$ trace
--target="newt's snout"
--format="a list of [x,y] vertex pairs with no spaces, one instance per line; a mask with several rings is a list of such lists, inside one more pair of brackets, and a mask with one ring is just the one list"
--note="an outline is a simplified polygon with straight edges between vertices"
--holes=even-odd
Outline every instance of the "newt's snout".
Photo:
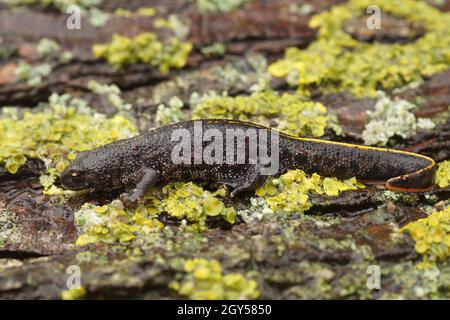
[[68,167],[61,175],[60,179],[61,185],[64,188],[62,189],[77,190],[87,189],[91,187],[90,186],[83,173],[76,170],[75,170],[70,167]]

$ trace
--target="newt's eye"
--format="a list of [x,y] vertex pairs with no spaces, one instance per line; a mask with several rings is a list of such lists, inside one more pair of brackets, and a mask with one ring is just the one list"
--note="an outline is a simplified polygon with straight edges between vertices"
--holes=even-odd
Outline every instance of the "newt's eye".
[[75,177],[79,176],[79,172],[72,172],[71,171],[70,176]]

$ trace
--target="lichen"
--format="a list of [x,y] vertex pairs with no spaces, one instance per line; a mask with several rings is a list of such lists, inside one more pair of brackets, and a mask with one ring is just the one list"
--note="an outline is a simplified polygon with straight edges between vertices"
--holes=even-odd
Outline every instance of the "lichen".
[[114,11],[115,15],[128,18],[133,16],[136,15],[140,16],[149,17],[156,16],[157,12],[156,8],[150,7],[141,7],[134,11],[135,12],[122,8],[118,8]]
[[415,249],[419,254],[423,255],[423,261],[418,264],[418,268],[428,268],[432,267],[434,263],[448,259],[450,256],[450,208],[445,209],[445,210],[432,213],[426,218],[421,219],[412,222],[401,228],[401,231],[410,234],[416,243],[415,245]]
[[196,0],[197,6],[200,12],[227,12],[232,10],[236,8],[249,1],[251,0]]
[[47,38],[42,38],[39,42],[36,49],[40,57],[48,60],[53,59],[57,59],[61,63],[67,63],[71,61],[74,55],[69,51],[63,51],[60,45],[54,40]]
[[75,222],[80,235],[76,241],[76,245],[81,246],[99,242],[111,244],[118,243],[124,244],[132,241],[137,237],[144,237],[150,233],[158,231],[163,228],[164,225],[156,219],[155,210],[142,205],[135,210],[126,210],[120,201],[116,200],[107,205],[97,206],[90,204],[85,204],[80,210],[75,213]]
[[398,137],[405,139],[415,135],[418,129],[427,130],[432,130],[435,126],[434,122],[428,118],[422,118],[416,119],[414,112],[418,107],[414,104],[406,100],[398,99],[392,100],[383,92],[377,92],[378,98],[374,112],[368,111],[370,121],[366,124],[362,134],[362,138],[367,145],[378,145],[383,146],[387,145],[391,138]]
[[14,50],[5,46],[3,43],[3,40],[1,36],[0,37],[0,60],[9,58],[14,52]]
[[155,20],[154,25],[155,28],[165,28],[173,31],[173,32],[178,39],[183,40],[188,36],[189,32],[189,26],[181,21],[177,15],[172,14],[167,18],[159,18]]
[[224,56],[226,52],[226,46],[224,43],[220,42],[217,42],[207,46],[201,48],[201,53],[204,55],[209,56],[213,56],[217,57]]
[[[450,14],[442,12],[423,2],[412,0],[362,0],[352,0],[345,4],[336,6],[330,10],[315,16],[311,19],[309,25],[314,28],[319,27],[318,38],[305,49],[291,48],[286,49],[284,58],[276,62],[269,67],[269,72],[275,77],[286,77],[290,84],[298,87],[299,92],[303,94],[309,94],[312,87],[318,87],[323,93],[338,92],[347,90],[357,96],[375,96],[378,89],[390,89],[421,80],[426,76],[448,69],[450,65],[450,36],[448,29]],[[349,34],[344,31],[344,25],[350,20],[359,15],[371,5],[378,5],[383,12],[392,14],[426,26],[427,30],[425,35],[412,43],[404,44],[367,43],[355,40]]]
[[87,292],[86,287],[85,289],[82,285],[78,288],[68,289],[61,292],[61,299],[64,300],[78,300],[82,299],[86,296]]
[[104,0],[2,0],[2,2],[9,6],[13,7],[17,7],[33,5],[37,5],[41,6],[45,8],[52,8],[58,10],[62,13],[66,14],[70,6],[76,5],[82,15],[86,17],[89,22],[95,27],[101,27],[105,25],[111,15],[95,7],[101,4]]
[[197,300],[201,299],[212,300],[222,299],[225,300],[250,299],[257,299],[260,294],[257,283],[254,279],[250,279],[239,273],[232,273],[224,274],[220,263],[216,260],[208,260],[200,258],[185,260],[184,267],[184,274],[181,281],[174,281],[169,284],[169,287],[174,290],[180,295]]
[[0,118],[0,162],[5,163],[6,170],[13,174],[17,173],[27,158],[41,159],[46,164],[46,174],[41,177],[41,182],[46,189],[54,187],[53,182],[75,156],[77,152],[89,150],[116,140],[132,136],[136,131],[135,123],[121,115],[117,115],[111,118],[95,112],[83,101],[79,99],[72,99],[67,95],[60,96],[54,93],[40,112],[24,112],[23,118],[19,119],[6,117]]
[[[183,73],[171,80],[157,84],[154,88],[152,96],[152,103],[156,104],[167,103],[174,96],[178,97],[193,108],[197,105],[213,95],[216,96],[228,96],[228,93],[245,92],[249,90],[252,92],[269,90],[270,86],[270,76],[267,71],[267,61],[265,57],[259,54],[250,54],[243,57],[227,57],[228,62],[223,66],[214,66],[205,70],[200,70]],[[204,82],[205,77],[213,81]]]
[[269,178],[267,182],[256,190],[256,195],[263,197],[269,206],[274,212],[301,213],[310,209],[312,205],[309,201],[309,193],[315,193],[320,195],[333,196],[337,196],[341,192],[347,190],[354,190],[365,187],[353,178],[341,181],[335,178],[322,177],[315,173],[309,176],[301,170],[291,170],[277,178]]
[[109,85],[105,84],[101,84],[94,80],[90,80],[88,83],[88,89],[94,93],[99,95],[103,95],[107,97],[108,101],[119,111],[129,111],[132,109],[132,105],[126,102],[122,99],[120,95],[121,91],[117,85],[113,84]]
[[273,210],[269,208],[268,204],[263,198],[259,197],[252,197],[250,200],[250,205],[248,208],[238,211],[237,214],[245,223],[250,223],[261,220],[264,218],[273,214]]
[[170,99],[167,106],[163,104],[158,105],[158,106],[155,118],[155,122],[160,126],[165,125],[183,120],[187,120],[187,116],[182,110],[184,104],[179,98],[175,96]]
[[104,11],[94,7],[89,10],[88,15],[88,20],[90,24],[97,28],[105,26],[111,16],[110,14]]
[[234,223],[236,215],[234,207],[227,207],[218,197],[225,197],[227,193],[226,189],[220,188],[214,192],[206,190],[192,182],[184,183],[176,182],[164,186],[160,191],[154,187],[146,197],[150,204],[159,212],[165,212],[174,218],[181,220],[186,220],[186,229],[190,231],[204,231],[206,228],[206,221],[208,217],[221,217],[229,223]]
[[191,182],[187,183],[172,183],[160,188],[152,188],[145,197],[145,201],[135,209],[125,209],[121,201],[115,200],[108,205],[98,206],[86,203],[75,215],[76,225],[80,235],[75,243],[80,246],[99,242],[111,244],[117,243],[124,244],[147,237],[151,233],[161,230],[165,226],[157,218],[164,213],[179,221],[183,229],[190,232],[200,232],[206,230],[206,221],[208,217],[221,217],[229,223],[234,223],[236,214],[233,207],[227,207],[218,197],[225,197],[225,189],[219,189],[215,192],[209,192]]
[[205,100],[204,102],[196,106],[193,111],[193,119],[219,118],[230,119],[236,119],[255,122],[265,125],[269,125],[271,120],[277,123],[276,128],[284,132],[297,136],[306,136],[319,137],[323,135],[327,124],[327,109],[321,103],[306,101],[296,95],[286,94],[280,95],[274,92],[267,91],[254,93],[250,96],[224,97],[217,97]]
[[67,8],[72,5],[76,5],[84,9],[92,8],[101,4],[104,0],[1,0],[4,4],[11,6],[33,5],[36,4],[41,5],[47,7],[52,7],[58,9],[62,12],[66,12]]
[[188,57],[192,49],[192,44],[188,42],[184,42],[175,37],[171,37],[164,43],[159,40],[156,34],[149,32],[139,34],[133,38],[130,38],[116,34],[114,34],[110,43],[94,45],[92,49],[95,57],[100,58],[105,58],[111,66],[117,69],[138,63],[142,63],[157,67],[162,73],[166,73],[172,68],[181,68],[185,66]]
[[0,209],[0,248],[3,248],[7,243],[9,238],[14,235],[17,234],[17,226],[15,222],[15,215],[12,211],[2,209],[1,211]]
[[439,164],[438,169],[436,175],[436,183],[440,188],[446,187],[450,185],[450,161],[444,161],[440,163]]

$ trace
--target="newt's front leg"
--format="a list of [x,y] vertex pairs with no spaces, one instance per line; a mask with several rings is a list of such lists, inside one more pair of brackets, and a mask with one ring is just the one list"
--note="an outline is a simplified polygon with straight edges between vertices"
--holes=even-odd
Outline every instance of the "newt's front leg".
[[155,184],[158,180],[159,176],[159,172],[154,169],[145,167],[142,169],[143,173],[141,178],[130,193],[125,193],[121,194],[120,198],[125,207],[135,207],[140,199],[149,188]]

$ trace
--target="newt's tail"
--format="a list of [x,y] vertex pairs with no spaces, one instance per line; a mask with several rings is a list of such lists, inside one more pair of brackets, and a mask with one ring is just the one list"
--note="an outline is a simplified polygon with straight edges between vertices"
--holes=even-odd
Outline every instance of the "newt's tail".
[[432,189],[435,182],[436,170],[436,163],[430,158],[430,165],[424,168],[412,173],[391,178],[386,183],[386,187],[390,190],[396,191],[413,192],[424,192],[429,191]]

